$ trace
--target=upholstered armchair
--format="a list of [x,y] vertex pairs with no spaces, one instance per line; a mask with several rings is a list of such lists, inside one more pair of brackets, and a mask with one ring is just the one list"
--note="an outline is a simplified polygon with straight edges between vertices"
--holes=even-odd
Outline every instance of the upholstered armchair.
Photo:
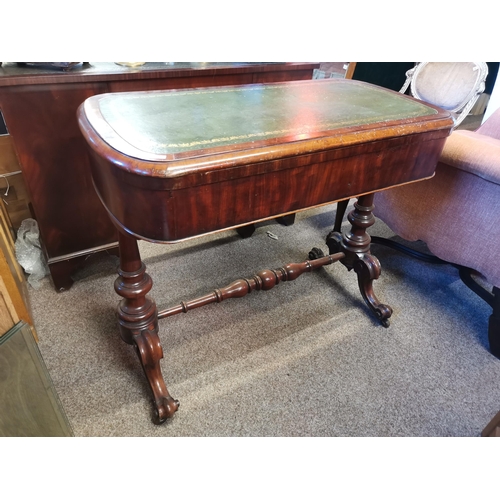
[[[493,312],[489,321],[489,339],[491,352],[500,359],[500,115],[499,108],[476,131],[454,130],[448,138],[436,169],[435,176],[431,179],[390,189],[376,194],[374,201],[374,215],[384,221],[390,229],[402,238],[409,241],[423,240],[434,257],[429,257],[450,263],[459,269],[462,280],[492,306]],[[478,280],[472,278],[477,272],[482,276],[479,282],[490,284],[486,289],[478,284]],[[372,241],[393,246],[392,241],[373,237]],[[424,257],[416,252],[411,253],[417,257]]]

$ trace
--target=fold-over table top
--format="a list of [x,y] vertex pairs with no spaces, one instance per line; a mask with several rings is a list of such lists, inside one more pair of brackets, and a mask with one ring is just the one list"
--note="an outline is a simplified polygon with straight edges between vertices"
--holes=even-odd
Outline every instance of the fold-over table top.
[[262,220],[432,176],[440,153],[454,122],[449,113],[398,93],[362,82],[340,79],[328,79],[295,82],[184,90],[133,92],[96,95],[87,99],[78,111],[80,128],[90,148],[92,177],[98,194],[116,223],[127,232],[143,239],[170,242]]
[[358,81],[339,79],[329,79],[282,83],[166,91],[132,92],[96,95],[86,100],[83,107],[87,120],[102,141],[120,153],[141,160],[172,163],[176,161],[237,152],[307,141],[313,141],[319,149],[318,139],[335,137],[348,132],[367,130],[371,133],[378,128],[396,126],[393,133],[399,135],[415,133],[415,123],[447,117],[435,108],[397,93]]

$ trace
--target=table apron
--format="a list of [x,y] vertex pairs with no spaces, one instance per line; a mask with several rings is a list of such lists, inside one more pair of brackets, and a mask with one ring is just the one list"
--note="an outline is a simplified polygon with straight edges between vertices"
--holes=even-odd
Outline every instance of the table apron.
[[[275,161],[252,165],[240,171],[241,176],[226,174],[226,178],[217,182],[209,176],[203,177],[214,182],[193,185],[180,189],[171,189],[172,180],[141,176],[124,170],[92,151],[92,176],[99,197],[119,227],[146,240],[172,242],[336,201],[431,177],[434,172],[446,137],[439,133],[432,139],[387,141],[386,147],[366,148],[350,148],[352,155],[323,153],[280,160],[283,164],[277,166]],[[313,156],[316,163],[310,163]]]

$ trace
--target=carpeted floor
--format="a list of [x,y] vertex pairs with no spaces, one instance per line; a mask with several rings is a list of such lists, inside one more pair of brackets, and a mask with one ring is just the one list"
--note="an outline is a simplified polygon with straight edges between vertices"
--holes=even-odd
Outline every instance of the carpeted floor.
[[[119,298],[112,289],[118,260],[113,256],[91,257],[70,291],[57,294],[46,277],[39,290],[29,289],[40,350],[76,436],[477,436],[500,409],[500,360],[488,353],[487,326],[491,308],[461,283],[455,268],[422,263],[375,244],[372,250],[382,263],[382,275],[374,287],[379,299],[395,309],[388,329],[381,327],[368,311],[357,289],[356,275],[338,263],[300,277],[296,282],[282,283],[269,292],[255,292],[242,299],[231,300],[159,321],[164,355],[162,369],[170,393],[182,403],[174,418],[159,427],[151,423],[150,393],[134,350],[119,339],[114,312]],[[233,230],[174,245],[157,245],[141,242],[141,254],[154,283],[151,294],[161,308],[202,295],[241,277],[250,277],[259,270],[305,260],[311,247],[321,246],[333,223],[335,205],[299,213],[293,226],[285,227],[274,222],[259,225],[252,238],[242,239]],[[370,230],[371,234],[391,236],[389,229],[379,220]],[[266,231],[272,231],[279,239],[269,238]]]

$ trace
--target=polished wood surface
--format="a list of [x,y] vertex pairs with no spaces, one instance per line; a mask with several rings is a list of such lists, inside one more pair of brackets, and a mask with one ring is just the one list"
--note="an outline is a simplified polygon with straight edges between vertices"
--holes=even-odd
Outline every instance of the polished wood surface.
[[[393,309],[377,300],[372,284],[380,275],[380,264],[370,251],[370,237],[366,231],[375,221],[372,211],[375,191],[433,176],[438,158],[454,123],[449,113],[397,93],[360,82],[330,79],[287,83],[174,92],[149,92],[96,96],[87,100],[78,110],[79,125],[88,145],[95,189],[120,233],[120,269],[114,288],[122,298],[118,310],[120,332],[124,341],[135,346],[153,395],[155,423],[162,423],[177,411],[180,403],[169,394],[161,373],[160,364],[163,354],[158,335],[158,319],[230,298],[244,296],[252,290],[269,290],[281,281],[293,279],[304,272],[338,261],[356,273],[360,292],[367,306],[386,328]],[[309,252],[309,260],[298,264],[288,264],[277,270],[266,270],[249,279],[238,280],[224,288],[159,312],[150,294],[153,284],[140,257],[137,240],[172,242],[279,216],[352,197],[359,198],[348,218],[352,228],[343,234],[333,232],[327,236],[328,256],[316,247]]]
[[317,63],[148,63],[138,68],[128,68],[112,63],[99,63],[81,64],[67,71],[36,67],[20,67],[14,63],[4,63],[0,68],[0,107],[19,160],[33,211],[40,229],[41,240],[56,290],[68,289],[72,284],[71,273],[85,261],[85,257],[94,252],[117,252],[118,238],[115,226],[111,222],[93,188],[87,151],[76,121],[76,111],[79,105],[89,97],[108,92],[119,92],[139,90],[178,89],[200,87],[310,79]]

